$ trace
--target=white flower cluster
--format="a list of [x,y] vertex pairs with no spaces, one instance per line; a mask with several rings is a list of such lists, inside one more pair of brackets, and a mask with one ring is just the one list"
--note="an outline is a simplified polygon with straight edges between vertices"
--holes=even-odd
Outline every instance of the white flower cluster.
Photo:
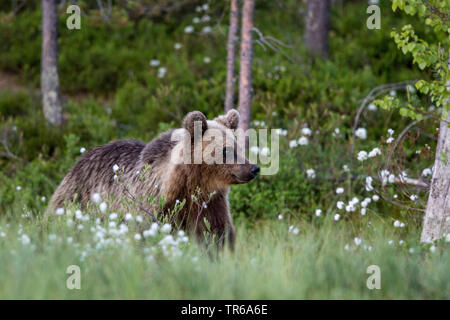
[[357,137],[362,140],[363,140],[367,139],[367,130],[364,128],[358,128],[355,132],[356,137]]
[[313,135],[311,129],[305,127],[301,129],[302,136],[297,140],[292,140],[289,142],[289,146],[291,149],[300,146],[307,146],[309,143],[308,135],[309,136]]

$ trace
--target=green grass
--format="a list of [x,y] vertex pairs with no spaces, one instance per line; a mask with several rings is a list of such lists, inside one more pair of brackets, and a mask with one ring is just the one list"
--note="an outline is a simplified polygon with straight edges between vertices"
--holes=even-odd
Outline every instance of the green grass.
[[[236,250],[232,253],[228,251],[208,254],[191,242],[180,247],[181,256],[165,258],[160,252],[158,242],[160,237],[134,241],[134,223],[129,223],[129,232],[124,237],[129,244],[107,248],[95,249],[97,243],[90,228],[96,224],[92,220],[83,223],[84,229],[80,232],[75,225],[68,227],[65,216],[49,220],[30,218],[14,219],[6,224],[5,218],[0,225],[6,236],[0,238],[0,299],[234,299],[450,299],[450,276],[448,269],[450,262],[450,251],[445,243],[437,245],[434,252],[419,246],[417,232],[400,231],[386,225],[375,216],[368,217],[357,226],[349,220],[334,221],[330,217],[316,217],[311,222],[301,221],[265,221],[253,229],[238,226],[238,241]],[[66,270],[69,265],[79,265],[81,272],[81,290],[69,290],[66,286]],[[381,290],[369,290],[365,284],[369,275],[366,271],[369,265],[379,265],[381,272]],[[23,244],[20,240],[19,229],[31,239],[30,244]],[[298,226],[301,231],[297,235],[287,231],[290,224]],[[88,244],[93,247],[83,259],[82,254]],[[354,242],[355,235],[363,240],[358,247]],[[56,234],[56,240],[49,240],[49,234]],[[157,248],[154,253],[148,253],[151,247]],[[389,239],[394,240],[394,245],[387,244]],[[409,248],[415,248],[415,253],[409,253]],[[364,245],[371,246],[370,252]],[[69,237],[73,239],[71,243],[67,241]],[[350,249],[345,250],[346,243]]]

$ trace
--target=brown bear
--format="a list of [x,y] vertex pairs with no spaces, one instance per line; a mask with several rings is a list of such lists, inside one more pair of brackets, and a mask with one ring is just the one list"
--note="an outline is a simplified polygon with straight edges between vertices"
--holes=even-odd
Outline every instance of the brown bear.
[[[239,122],[239,112],[232,110],[225,115],[208,121],[202,112],[196,111],[187,114],[183,122],[183,128],[165,132],[147,144],[136,140],[123,140],[111,142],[105,145],[96,147],[85,153],[65,177],[54,193],[49,206],[49,211],[64,207],[69,202],[78,201],[84,209],[95,193],[103,199],[109,199],[109,211],[126,212],[130,210],[144,211],[152,219],[155,211],[168,215],[176,205],[185,200],[184,206],[172,218],[171,222],[180,228],[194,233],[199,239],[203,239],[204,231],[209,228],[221,246],[227,238],[232,247],[235,239],[235,233],[229,208],[228,195],[231,185],[249,182],[257,176],[259,169],[257,165],[250,163],[243,152],[237,152],[242,149],[232,130],[237,129]],[[206,160],[208,151],[216,160],[218,156],[224,161],[212,163]],[[200,161],[194,158],[200,145]],[[215,134],[208,136],[209,131]],[[150,197],[155,201],[147,201]]]

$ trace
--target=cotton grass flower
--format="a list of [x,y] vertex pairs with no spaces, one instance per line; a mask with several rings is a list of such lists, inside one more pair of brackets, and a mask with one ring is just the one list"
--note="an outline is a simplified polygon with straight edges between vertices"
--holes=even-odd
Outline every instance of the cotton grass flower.
[[107,204],[104,202],[102,202],[99,206],[100,211],[103,213],[105,213],[107,209]]
[[298,144],[301,146],[305,146],[309,144],[308,138],[304,136],[302,136],[302,137],[298,139]]
[[311,129],[310,129],[306,127],[304,129],[303,127],[301,131],[303,135],[307,136],[311,136],[312,132]]
[[410,197],[411,202],[412,201],[416,201],[418,198],[418,196],[414,194],[413,193]]
[[292,149],[298,146],[298,144],[296,140],[291,140],[289,143],[289,147]]
[[189,34],[193,33],[194,31],[194,27],[190,25],[186,26],[184,29],[184,33]]
[[310,168],[311,169],[307,169],[306,172],[308,178],[313,179],[316,177],[316,173],[314,169]]
[[101,197],[99,193],[94,193],[91,198],[94,203],[100,203],[101,199]]
[[364,128],[359,128],[355,131],[355,135],[360,139],[363,140],[367,139],[367,130]]
[[321,217],[322,211],[321,209],[320,209],[316,209],[315,212],[315,216],[319,217],[320,215]]
[[55,214],[59,216],[64,214],[65,211],[64,208],[57,208],[55,212]]
[[336,194],[340,194],[344,193],[345,190],[343,189],[345,188],[339,187],[336,189]]
[[376,147],[376,148],[373,149],[369,152],[368,157],[371,158],[378,156],[376,155],[380,155],[382,154],[380,149]]
[[180,43],[175,43],[174,46],[175,51],[176,50],[180,50],[182,48],[182,44]]
[[161,228],[161,232],[165,233],[169,233],[170,232],[172,228],[171,225],[166,223],[167,224],[164,224]]
[[366,151],[360,151],[357,156],[357,160],[361,162],[362,162],[368,159],[368,155]]
[[80,154],[83,154],[86,150],[86,148],[82,147],[80,149]]
[[204,56],[203,62],[207,64],[209,64],[211,62],[211,58],[207,56],[205,58]]
[[160,67],[158,70],[158,77],[160,78],[164,78],[167,72],[167,69],[164,67]]
[[362,240],[360,238],[356,237],[354,238],[354,242],[358,247],[362,242]]
[[210,34],[212,32],[212,28],[209,26],[205,26],[204,28],[203,26],[201,33],[204,34]]
[[160,61],[156,59],[153,59],[149,61],[149,65],[152,67],[156,67],[160,65]]
[[336,222],[337,221],[340,219],[340,214],[338,214],[336,213],[333,218]]

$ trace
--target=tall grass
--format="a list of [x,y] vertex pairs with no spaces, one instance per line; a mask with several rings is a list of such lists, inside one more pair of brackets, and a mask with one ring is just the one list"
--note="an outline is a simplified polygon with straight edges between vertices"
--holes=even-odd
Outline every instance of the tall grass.
[[[264,222],[254,229],[238,226],[238,240],[235,252],[226,251],[216,254],[212,254],[192,243],[182,246],[179,256],[167,258],[148,248],[159,246],[154,238],[135,240],[132,225],[122,241],[130,244],[97,249],[91,228],[96,223],[92,220],[82,223],[85,227],[80,232],[75,225],[68,227],[65,217],[49,221],[43,219],[25,218],[1,221],[0,254],[0,298],[7,299],[226,299],[450,299],[450,252],[446,243],[438,244],[434,251],[417,244],[418,232],[398,231],[372,216],[372,223],[358,226],[345,221],[333,221],[331,217],[316,217],[314,221],[289,222],[285,220]],[[70,275],[65,272],[69,265],[79,265],[81,272],[81,290],[66,288],[66,280]],[[365,284],[369,275],[366,271],[369,265],[378,265],[381,271],[381,289],[369,290]],[[292,223],[301,230],[297,235],[287,230]],[[92,250],[85,256],[81,253],[88,243]],[[354,240],[356,236],[363,240],[358,246]],[[25,233],[30,239],[30,244],[23,239]],[[148,259],[150,251],[153,258]]]

